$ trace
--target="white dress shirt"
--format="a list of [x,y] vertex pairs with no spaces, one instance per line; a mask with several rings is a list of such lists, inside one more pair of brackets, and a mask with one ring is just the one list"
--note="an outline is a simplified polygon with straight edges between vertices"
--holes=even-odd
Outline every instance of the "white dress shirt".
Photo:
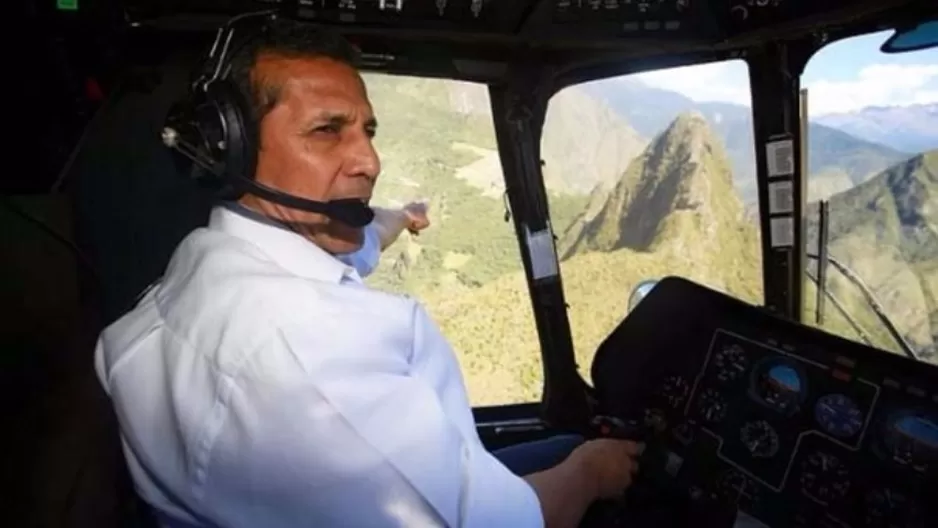
[[479,440],[457,360],[443,335],[416,300],[367,288],[357,270],[370,273],[380,254],[375,229],[367,228],[363,250],[339,260],[291,231],[230,208],[214,208],[208,227],[197,229],[179,244],[161,281],[143,296],[136,308],[106,329],[99,339],[95,360],[97,373],[117,412],[126,459],[139,494],[155,509],[163,526],[276,527],[543,527],[541,510],[534,490],[490,455]]

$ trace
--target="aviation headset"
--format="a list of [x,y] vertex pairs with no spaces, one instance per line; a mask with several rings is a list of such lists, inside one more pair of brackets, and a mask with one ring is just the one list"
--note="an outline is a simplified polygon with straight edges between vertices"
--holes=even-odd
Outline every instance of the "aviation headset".
[[[259,130],[249,102],[235,83],[230,79],[231,59],[244,46],[251,37],[267,31],[270,23],[278,17],[275,11],[262,11],[237,15],[220,27],[212,45],[199,67],[184,99],[170,107],[161,135],[163,144],[174,151],[181,170],[194,179],[210,186],[225,198],[232,199],[247,193],[286,207],[322,214],[353,227],[363,227],[372,221],[375,212],[355,198],[320,202],[289,194],[256,181],[253,174],[256,170]],[[232,46],[237,27],[247,34],[236,46]]]

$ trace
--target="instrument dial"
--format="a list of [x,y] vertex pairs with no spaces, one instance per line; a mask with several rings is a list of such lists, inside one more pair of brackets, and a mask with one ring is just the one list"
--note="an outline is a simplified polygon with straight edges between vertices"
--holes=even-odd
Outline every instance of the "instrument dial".
[[689,383],[684,377],[677,375],[673,375],[667,377],[664,381],[660,390],[660,394],[668,404],[673,408],[678,408],[683,404],[687,395],[689,388]]
[[683,445],[689,445],[694,441],[696,434],[695,428],[688,422],[684,422],[675,427],[672,432],[675,438]]
[[865,526],[880,528],[892,527],[915,528],[924,527],[924,522],[921,515],[914,502],[898,491],[887,488],[880,488],[872,491],[866,496],[866,503]]
[[746,508],[750,507],[758,501],[759,497],[759,484],[751,478],[736,470],[729,470],[718,477],[716,484],[716,492],[720,498],[729,503],[737,506]]
[[931,464],[938,462],[938,421],[931,416],[913,412],[902,412],[893,416],[887,424],[883,433],[883,440],[888,453],[895,462],[902,465],[909,465],[924,472]]
[[773,427],[765,420],[760,420],[745,424],[741,429],[740,438],[743,444],[753,458],[771,458],[779,451],[779,438],[777,433]]
[[714,358],[714,365],[717,370],[717,379],[723,382],[727,382],[735,380],[744,374],[748,366],[748,359],[745,351],[740,345],[734,344],[720,349],[716,354]]
[[863,426],[863,413],[853,400],[842,394],[829,394],[819,399],[815,407],[815,418],[825,432],[839,438],[849,438],[859,433]]
[[727,404],[725,398],[717,391],[711,388],[707,388],[701,395],[698,401],[698,410],[704,419],[711,423],[717,423],[725,418],[727,411]]
[[772,358],[758,364],[754,370],[751,382],[751,394],[757,402],[775,411],[786,415],[790,415],[798,411],[807,394],[806,381],[799,368],[791,362],[777,358]]
[[850,485],[849,470],[838,458],[830,454],[818,451],[813,453],[802,462],[800,482],[802,494],[824,505],[843,498],[846,494]]

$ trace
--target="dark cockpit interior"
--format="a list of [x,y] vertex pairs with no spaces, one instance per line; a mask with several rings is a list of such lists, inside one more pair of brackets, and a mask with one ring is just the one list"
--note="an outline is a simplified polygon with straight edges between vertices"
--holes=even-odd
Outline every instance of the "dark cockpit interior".
[[[513,409],[477,408],[481,435],[495,444],[511,443],[492,424],[536,416],[543,429],[640,438],[648,443],[638,482],[621,500],[594,505],[583,526],[731,526],[739,511],[769,527],[933,527],[938,487],[938,367],[835,336],[801,324],[805,262],[803,168],[796,163],[786,175],[769,174],[769,144],[788,141],[793,159],[800,157],[799,75],[811,53],[830,41],[879,30],[911,28],[938,17],[935,0],[493,0],[62,0],[31,9],[23,19],[43,30],[32,37],[39,45],[34,58],[69,81],[51,87],[20,83],[24,127],[15,149],[37,162],[33,171],[12,171],[3,179],[4,195],[67,191],[78,241],[65,244],[79,255],[79,336],[49,343],[4,330],[17,345],[56,349],[58,366],[11,368],[7,385],[27,424],[37,412],[48,420],[69,414],[69,384],[40,379],[71,379],[69,371],[90,370],[93,337],[157,277],[177,240],[204,219],[207,196],[198,188],[173,218],[140,224],[163,235],[124,234],[135,243],[122,249],[101,241],[123,227],[92,212],[135,190],[113,188],[109,199],[80,186],[64,187],[90,118],[88,94],[119,92],[156,95],[138,108],[148,127],[157,133],[173,92],[184,86],[184,74],[165,80],[165,60],[188,67],[232,15],[262,10],[338,29],[362,50],[365,71],[487,83],[511,218],[517,237],[551,228],[540,164],[539,137],[548,98],[567,85],[609,76],[729,58],[745,59],[750,72],[760,203],[768,203],[770,178],[794,181],[793,238],[785,245],[771,242],[769,208],[761,209],[764,304],[757,307],[677,276],[655,283],[599,348],[591,368],[592,387],[577,374],[560,277],[535,274],[536,250],[521,243],[521,255],[540,342],[545,377],[542,401]],[[124,506],[76,506],[73,489],[99,485],[130,488],[126,480],[107,478],[89,485],[81,468],[56,481],[36,473],[51,466],[95,467],[112,463],[120,448],[111,441],[109,455],[44,451],[22,458],[24,477],[59,499],[22,501],[25,519],[40,508],[65,512],[15,526],[108,526],[142,526],[143,521]],[[52,63],[55,45],[81,49],[82,62]],[[31,395],[52,382],[58,401],[29,408]],[[27,447],[56,428],[24,426],[22,442]],[[163,150],[155,133],[153,146],[140,146],[134,155],[146,157]],[[98,421],[70,421],[69,428],[104,428]],[[161,197],[152,195],[137,207],[155,212]],[[55,149],[31,139],[47,135],[56,130]],[[106,403],[92,397],[84,403],[106,414]]]
[[[774,317],[759,309],[677,277],[660,281],[601,346],[591,370],[605,415],[617,418],[626,429],[637,428],[651,446],[643,459],[641,489],[608,515],[619,520],[618,526],[691,525],[696,519],[708,519],[705,504],[744,511],[767,526],[923,526],[936,514],[929,498],[935,491],[938,459],[938,370]],[[661,321],[681,321],[666,328]]]
[[910,2],[851,2],[844,0],[824,0],[813,2],[786,0],[569,0],[501,2],[488,0],[283,0],[167,2],[138,1],[123,3],[131,21],[154,23],[166,28],[195,29],[233,14],[270,8],[285,9],[294,17],[317,23],[338,25],[350,33],[380,35],[394,41],[427,39],[481,45],[508,46],[563,50],[579,47],[590,49],[627,49],[636,54],[648,55],[656,51],[690,49],[696,46],[737,45],[744,39],[762,39],[776,35],[790,36],[799,31],[808,32],[826,22],[840,24],[888,10],[890,5],[908,7]]

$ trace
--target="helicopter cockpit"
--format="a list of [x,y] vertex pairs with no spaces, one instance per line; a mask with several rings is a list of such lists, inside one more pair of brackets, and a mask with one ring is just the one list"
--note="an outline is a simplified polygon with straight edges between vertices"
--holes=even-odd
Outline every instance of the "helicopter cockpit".
[[[769,527],[925,527],[938,510],[931,498],[938,487],[938,275],[933,216],[938,182],[938,96],[907,111],[926,124],[915,146],[887,144],[897,128],[885,128],[880,143],[861,135],[865,122],[846,135],[843,115],[810,121],[802,77],[813,56],[843,40],[875,32],[883,54],[913,53],[938,47],[938,5],[932,0],[321,0],[59,1],[33,13],[72,84],[55,96],[77,101],[53,153],[40,154],[42,176],[11,175],[0,208],[9,225],[11,300],[24,306],[9,324],[9,350],[41,349],[42,360],[10,367],[24,408],[23,444],[36,446],[35,462],[24,456],[34,501],[24,501],[29,526],[126,526],[128,482],[87,469],[119,463],[119,446],[106,432],[70,434],[63,429],[106,431],[108,425],[90,379],[92,338],[159,275],[175,244],[206,217],[213,190],[171,175],[176,168],[160,138],[168,105],[177,97],[197,56],[232,15],[262,10],[338,30],[360,49],[370,97],[387,133],[375,140],[385,168],[378,198],[387,203],[426,198],[435,227],[418,238],[402,239],[386,253],[371,285],[424,298],[464,356],[480,436],[492,449],[564,431],[641,439],[647,443],[639,479],[623,499],[593,506],[582,526],[731,526],[739,513]],[[696,105],[658,88],[610,79],[728,61],[738,64],[742,104]],[[907,259],[873,288],[867,286],[870,262],[851,256],[894,253]],[[919,88],[938,94],[937,56],[931,54],[920,67],[931,75]],[[80,505],[109,485],[123,490],[104,507]],[[840,186],[809,205],[816,173]],[[714,82],[694,73],[671,84]],[[814,163],[808,152],[847,161]],[[676,109],[666,119],[654,112],[657,106]],[[887,211],[868,217],[841,211]],[[43,236],[51,250],[30,241]],[[523,310],[499,311],[500,302]],[[706,266],[720,273],[694,275]]]

